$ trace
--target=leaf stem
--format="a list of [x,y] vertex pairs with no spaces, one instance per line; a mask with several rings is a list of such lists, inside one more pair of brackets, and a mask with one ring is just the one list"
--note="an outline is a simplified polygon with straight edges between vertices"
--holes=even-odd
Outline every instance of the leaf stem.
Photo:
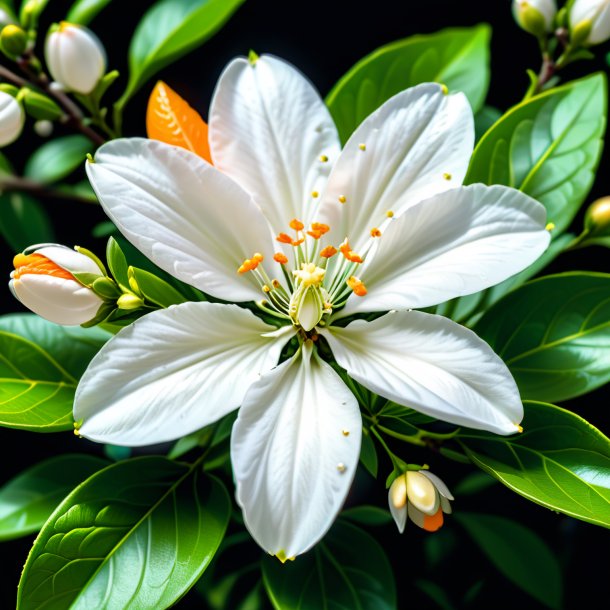
[[98,201],[72,193],[49,187],[31,179],[17,176],[10,176],[6,178],[0,178],[0,192],[24,192],[46,199],[60,200],[97,205]]

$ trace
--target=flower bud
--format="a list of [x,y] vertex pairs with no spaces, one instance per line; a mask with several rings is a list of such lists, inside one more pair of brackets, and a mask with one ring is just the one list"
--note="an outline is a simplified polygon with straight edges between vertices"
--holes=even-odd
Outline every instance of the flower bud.
[[554,26],[554,20],[557,13],[556,0],[513,0],[513,15],[518,25],[527,32],[532,34],[538,37],[542,37],[553,30]]
[[5,146],[11,143],[17,139],[22,131],[25,120],[25,114],[21,105],[15,97],[5,91],[0,90],[0,146]]
[[26,49],[28,40],[26,32],[17,25],[10,24],[3,27],[0,33],[0,45],[5,53],[10,57],[16,57],[22,55]]
[[104,302],[94,291],[77,280],[74,274],[86,274],[103,277],[100,267],[90,258],[65,246],[54,244],[47,244],[31,248],[15,256],[14,261],[15,270],[11,274],[9,287],[14,296],[33,312],[54,323],[65,325],[81,325],[93,319]]
[[65,114],[55,102],[45,95],[37,92],[30,89],[24,88],[22,95],[22,100],[26,113],[33,118],[37,120],[57,120]]
[[584,222],[585,228],[588,232],[590,236],[600,237],[601,236],[610,236],[610,197],[608,196],[597,200],[590,205],[586,212]]
[[79,25],[62,22],[51,27],[45,43],[45,57],[48,68],[54,80],[62,85],[65,89],[86,95],[90,93],[104,74],[106,69],[106,55],[102,44],[95,34],[85,27]]
[[571,8],[569,17],[571,37],[571,41],[573,45],[595,45],[604,42],[610,38],[610,0],[576,0]]

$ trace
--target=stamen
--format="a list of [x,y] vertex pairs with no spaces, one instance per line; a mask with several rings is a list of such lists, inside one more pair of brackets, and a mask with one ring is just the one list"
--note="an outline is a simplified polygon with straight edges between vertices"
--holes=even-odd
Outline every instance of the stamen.
[[340,195],[338,198],[338,199],[341,204],[345,204],[346,202],[346,197],[344,195]]
[[362,151],[365,151],[366,149],[366,145],[364,143],[360,143],[359,145],[359,149]]
[[356,296],[364,297],[368,292],[364,283],[355,276],[352,276],[347,279],[346,283],[352,290]]
[[274,261],[275,261],[281,264],[286,264],[288,263],[288,259],[283,253],[279,252],[275,253],[273,257]]
[[340,249],[341,253],[343,254],[345,258],[351,262],[358,263],[362,263],[363,259],[356,253],[352,250],[350,244],[346,238],[345,241],[341,244]]
[[266,285],[263,285],[262,288],[263,292],[268,293],[271,291],[270,287]]
[[324,155],[320,155],[319,160],[324,163],[328,161],[328,156]]
[[386,216],[389,218],[393,218],[394,214],[395,213],[391,210],[389,210],[386,212]]
[[288,244],[292,244],[293,240],[290,236],[284,233],[279,233],[276,239],[278,242]]
[[274,289],[278,289],[281,287],[281,283],[276,279],[273,279],[272,281],[272,285]]
[[377,228],[372,228],[370,232],[371,237],[376,238],[381,236],[382,235],[381,231]]
[[450,173],[445,173],[444,172],[443,177],[445,180],[450,181],[452,178],[452,174]]
[[314,198],[317,198],[319,195],[318,191],[312,191],[311,195],[313,199]]
[[327,246],[320,251],[320,256],[327,259],[332,257],[333,256],[337,253],[337,249],[332,246]]
[[245,259],[241,266],[238,268],[237,272],[241,274],[251,271],[255,270],[258,266],[264,259],[263,255],[260,253],[255,253],[251,259]]
[[328,225],[321,223],[311,223],[311,231],[307,231],[307,234],[315,239],[319,239],[331,229]]
[[304,227],[304,224],[299,220],[295,218],[291,220],[289,224],[290,228],[291,228],[296,231],[302,231]]

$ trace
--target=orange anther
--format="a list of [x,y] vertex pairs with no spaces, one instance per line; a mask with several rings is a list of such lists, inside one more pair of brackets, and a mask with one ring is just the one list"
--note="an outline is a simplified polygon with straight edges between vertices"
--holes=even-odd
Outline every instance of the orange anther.
[[19,279],[22,275],[31,274],[47,275],[64,279],[75,280],[74,276],[67,270],[59,266],[43,255],[35,253],[27,255],[23,254],[18,254],[14,257],[13,262],[15,269],[13,276],[14,279]]
[[372,228],[370,232],[371,237],[376,238],[381,236],[381,231],[377,228]]
[[241,274],[251,271],[257,268],[259,264],[263,259],[262,255],[260,253],[256,253],[252,259],[245,259],[241,266],[238,268],[237,272]]
[[346,282],[352,290],[356,295],[362,297],[366,295],[368,291],[367,291],[366,287],[363,282],[354,276],[349,277]]
[[337,249],[332,246],[328,246],[324,248],[320,251],[320,256],[327,259],[332,257],[333,256],[337,253]]
[[307,234],[316,240],[321,238],[319,237],[322,237],[323,233],[320,231],[310,230],[312,231],[307,231]]
[[252,260],[258,263],[262,262],[264,259],[263,255],[260,253],[255,253],[253,256]]
[[288,235],[284,233],[279,233],[276,239],[278,242],[288,244],[292,244],[292,238]]
[[298,240],[293,240],[291,243],[292,246],[296,247],[304,243],[305,239],[303,238],[302,238]]
[[288,263],[288,259],[283,253],[279,252],[274,254],[273,259],[277,262],[281,264],[285,264]]
[[317,223],[315,222],[311,224],[311,229],[314,231],[318,231],[322,233],[323,234],[327,233],[330,229],[331,228],[327,225],[323,223]]
[[304,227],[304,224],[296,218],[291,220],[289,224],[290,228],[291,228],[296,231],[302,231]]
[[352,250],[350,245],[347,239],[340,245],[340,250],[344,257],[351,262],[358,263],[362,263],[363,259],[356,253]]

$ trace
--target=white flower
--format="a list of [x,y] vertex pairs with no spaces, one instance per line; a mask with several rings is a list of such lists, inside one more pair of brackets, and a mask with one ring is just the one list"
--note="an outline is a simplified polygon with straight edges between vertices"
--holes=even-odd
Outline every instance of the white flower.
[[25,120],[25,113],[20,103],[11,95],[4,91],[0,91],[0,146],[5,146],[11,143],[17,139],[22,131]]
[[[461,186],[473,147],[473,118],[464,95],[446,95],[438,84],[423,84],[396,95],[363,122],[341,152],[337,133],[327,108],[308,81],[290,65],[266,55],[255,62],[235,59],[221,75],[210,110],[210,144],[214,166],[185,150],[147,139],[118,139],[101,147],[86,171],[105,210],[128,239],[161,268],[217,298],[234,302],[261,301],[273,326],[240,306],[205,302],[187,303],[149,314],[117,334],[92,361],[77,390],[74,413],[84,437],[113,444],[144,445],[177,438],[219,419],[241,405],[232,433],[231,452],[238,499],[247,527],[263,549],[286,559],[310,549],[329,528],[345,498],[358,464],[362,420],[355,397],[319,352],[315,341],[326,341],[339,365],[356,381],[390,399],[453,423],[508,434],[517,431],[523,409],[516,385],[502,360],[471,331],[445,318],[412,310],[481,290],[521,270],[537,258],[548,245],[544,208],[526,195],[506,187]],[[343,326],[346,315],[394,310],[370,322],[360,319]],[[293,356],[278,364],[280,353],[290,339],[299,347]]]
[[65,325],[77,325],[86,323],[94,318],[104,301],[91,290],[74,277],[75,273],[88,273],[103,277],[98,265],[89,257],[64,246],[55,244],[30,247],[25,253],[16,255],[13,260],[15,269],[11,274],[9,287],[14,296],[33,312],[54,323]]
[[388,495],[389,507],[400,533],[404,532],[407,516],[418,526],[429,531],[437,531],[443,524],[443,513],[449,514],[453,511],[449,501],[454,499],[448,488],[439,477],[426,470],[408,471],[396,478],[390,487]]
[[593,45],[602,43],[610,38],[610,0],[575,0],[570,11],[570,24],[573,36],[576,34],[577,38],[583,38],[581,44]]
[[513,14],[519,26],[526,31],[536,36],[540,36],[552,31],[554,26],[554,20],[557,13],[557,7],[556,0],[513,0]]
[[48,68],[54,80],[68,90],[74,91],[85,95],[91,93],[106,70],[106,55],[103,45],[94,33],[86,27],[79,25],[62,22],[51,28],[45,42],[45,57]]

